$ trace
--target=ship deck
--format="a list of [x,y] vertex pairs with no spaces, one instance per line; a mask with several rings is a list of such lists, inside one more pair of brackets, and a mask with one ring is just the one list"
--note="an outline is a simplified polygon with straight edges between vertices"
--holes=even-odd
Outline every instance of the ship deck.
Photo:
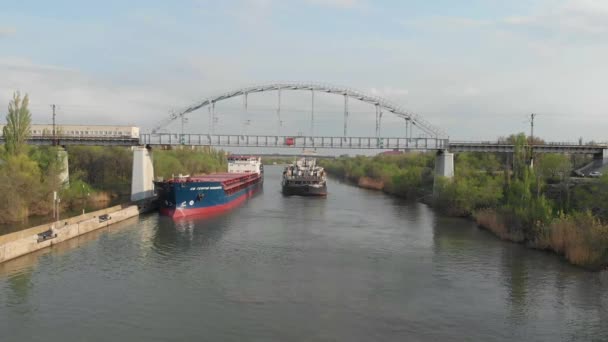
[[218,173],[206,175],[193,176],[187,177],[177,177],[170,179],[166,180],[167,183],[181,183],[204,182],[214,183],[218,182],[222,184],[228,186],[236,183],[240,183],[245,181],[259,177],[258,173],[229,173]]

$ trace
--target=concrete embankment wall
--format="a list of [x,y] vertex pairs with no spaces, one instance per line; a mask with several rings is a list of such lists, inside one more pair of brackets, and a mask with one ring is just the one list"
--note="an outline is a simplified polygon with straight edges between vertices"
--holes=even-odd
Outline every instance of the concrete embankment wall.
[[[0,263],[43,249],[70,239],[130,218],[153,209],[149,202],[145,204],[120,205],[104,209],[52,223],[45,224],[20,231],[0,236]],[[38,242],[38,234],[51,229],[55,237],[44,241]],[[99,216],[108,214],[109,219],[100,222]]]

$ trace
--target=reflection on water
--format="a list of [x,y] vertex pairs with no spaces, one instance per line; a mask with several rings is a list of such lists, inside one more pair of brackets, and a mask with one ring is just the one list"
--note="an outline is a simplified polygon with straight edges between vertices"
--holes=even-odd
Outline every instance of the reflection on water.
[[363,190],[330,179],[328,198],[283,197],[280,193],[280,167],[268,167],[263,192],[229,213],[211,218],[188,218],[177,221],[155,215],[146,215],[0,265],[0,332],[10,331],[10,335],[2,334],[2,341],[127,340],[291,340],[313,341],[340,340],[357,341],[390,340],[452,341],[457,340],[502,341],[525,340],[607,340],[608,333],[605,327],[608,275],[588,272],[571,266],[551,254],[500,241],[468,220],[442,217],[424,205],[393,198],[375,191]]

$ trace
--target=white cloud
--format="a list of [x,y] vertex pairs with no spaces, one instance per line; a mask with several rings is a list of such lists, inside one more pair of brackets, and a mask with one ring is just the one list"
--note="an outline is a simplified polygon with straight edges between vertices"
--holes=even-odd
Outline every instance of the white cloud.
[[542,29],[563,34],[573,34],[600,35],[608,33],[608,1],[600,0],[569,0],[560,4],[552,4],[541,9],[536,13],[527,15],[506,17],[503,21],[505,24],[536,29]]
[[16,29],[12,27],[0,27],[0,37],[13,35],[14,34],[16,33]]
[[434,30],[447,31],[468,29],[483,30],[506,30],[530,37],[534,34],[533,30],[541,30],[545,32],[563,36],[563,38],[578,38],[586,36],[594,36],[601,38],[601,42],[606,42],[604,35],[608,33],[608,1],[602,0],[569,0],[560,2],[548,2],[532,13],[527,13],[520,15],[513,15],[498,19],[490,20],[465,17],[447,16],[431,16],[401,21],[405,27],[426,30]]
[[308,3],[329,7],[346,8],[353,8],[360,7],[363,5],[361,0],[307,0]]
[[245,0],[236,6],[230,8],[229,13],[237,20],[239,24],[251,30],[264,30],[272,13],[275,8],[275,0]]
[[478,29],[493,23],[488,20],[483,20],[463,17],[443,16],[433,16],[431,17],[427,17],[404,20],[400,22],[405,26],[425,30],[450,30],[473,29]]
[[171,95],[161,89],[156,89],[144,86],[122,86],[103,82],[90,78],[78,71],[50,65],[39,65],[25,59],[3,58],[0,62],[0,73],[2,77],[0,81],[0,108],[5,108],[13,92],[17,90],[30,95],[30,104],[34,122],[46,123],[50,120],[50,103],[58,104],[60,109],[58,117],[59,122],[99,124],[103,123],[120,124],[133,124],[143,122],[150,122],[150,117],[166,115],[167,103],[174,103]]
[[75,71],[68,68],[58,66],[48,65],[36,64],[29,60],[21,58],[7,57],[0,57],[0,67],[6,70],[30,72],[64,72]]

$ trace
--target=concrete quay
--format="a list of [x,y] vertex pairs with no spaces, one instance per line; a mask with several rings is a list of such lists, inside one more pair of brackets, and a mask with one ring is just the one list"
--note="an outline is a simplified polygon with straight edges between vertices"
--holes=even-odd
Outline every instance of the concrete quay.
[[[58,244],[65,241],[125,220],[155,209],[151,201],[141,201],[141,202],[119,205],[58,221],[41,225],[23,230],[0,236],[0,263]],[[49,232],[49,238],[44,240],[40,238],[40,233]]]

